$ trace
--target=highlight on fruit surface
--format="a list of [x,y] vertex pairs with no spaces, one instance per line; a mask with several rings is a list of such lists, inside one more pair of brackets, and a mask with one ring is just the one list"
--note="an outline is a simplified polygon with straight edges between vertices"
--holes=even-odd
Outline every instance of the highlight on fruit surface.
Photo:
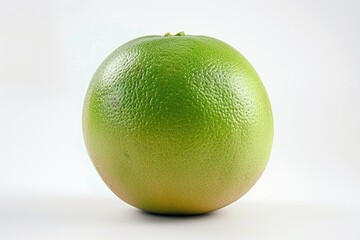
[[219,209],[235,201],[245,194],[256,182],[266,167],[270,155],[273,137],[273,118],[269,99],[265,89],[258,75],[250,63],[239,52],[229,45],[212,37],[185,34],[181,32],[174,35],[169,34],[146,36],[134,39],[120,46],[105,59],[96,71],[90,83],[83,106],[83,134],[88,153],[98,173],[109,188],[120,198],[129,204],[145,211],[161,214],[201,214]]

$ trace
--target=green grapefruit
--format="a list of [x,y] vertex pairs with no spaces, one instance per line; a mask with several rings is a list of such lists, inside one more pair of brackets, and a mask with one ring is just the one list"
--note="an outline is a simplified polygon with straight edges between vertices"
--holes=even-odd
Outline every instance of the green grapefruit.
[[140,37],[128,42],[118,48],[105,59],[93,76],[85,98],[83,109],[83,134],[88,153],[99,174],[108,187],[120,198],[133,206],[149,212],[164,214],[201,214],[219,209],[237,200],[253,186],[264,170],[270,155],[273,137],[273,117],[267,93],[257,73],[248,61],[237,51],[227,44],[214,38],[204,36],[186,35],[181,33],[174,35]]

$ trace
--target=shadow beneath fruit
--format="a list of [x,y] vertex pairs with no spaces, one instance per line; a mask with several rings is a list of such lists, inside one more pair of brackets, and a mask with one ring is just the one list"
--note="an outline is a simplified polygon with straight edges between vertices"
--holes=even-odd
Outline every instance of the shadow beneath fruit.
[[184,220],[209,218],[214,217],[215,214],[216,216],[216,212],[212,212],[201,214],[189,214],[185,215],[177,214],[161,214],[143,211],[142,210],[138,210],[138,214],[139,214],[146,220],[155,221],[153,220],[164,221],[180,221]]

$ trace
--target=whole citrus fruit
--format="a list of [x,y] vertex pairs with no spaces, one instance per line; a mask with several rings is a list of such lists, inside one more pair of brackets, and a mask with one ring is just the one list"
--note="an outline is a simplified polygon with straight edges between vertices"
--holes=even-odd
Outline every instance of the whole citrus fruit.
[[197,214],[209,212],[223,207],[238,199],[253,186],[264,170],[270,154],[273,137],[273,120],[271,108],[267,94],[259,77],[248,61],[235,49],[223,42],[213,38],[204,36],[185,35],[180,33],[174,36],[147,36],[138,38],[128,42],[118,48],[105,59],[92,78],[85,100],[83,110],[83,130],[86,146],[91,159],[102,179],[115,194],[126,202],[145,211],[163,214]]

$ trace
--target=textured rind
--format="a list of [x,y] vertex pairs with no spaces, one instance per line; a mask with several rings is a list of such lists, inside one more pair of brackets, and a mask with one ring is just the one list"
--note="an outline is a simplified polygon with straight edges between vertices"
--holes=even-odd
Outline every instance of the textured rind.
[[99,67],[93,77],[86,96],[83,109],[83,133],[89,155],[103,180],[114,193],[129,204],[146,211],[165,214],[196,214],[209,212],[225,206],[238,199],[253,186],[265,168],[269,158],[273,136],[273,119],[269,99],[260,79],[251,65],[242,55],[229,45],[210,37],[191,36],[148,36],[132,40],[115,50]]

